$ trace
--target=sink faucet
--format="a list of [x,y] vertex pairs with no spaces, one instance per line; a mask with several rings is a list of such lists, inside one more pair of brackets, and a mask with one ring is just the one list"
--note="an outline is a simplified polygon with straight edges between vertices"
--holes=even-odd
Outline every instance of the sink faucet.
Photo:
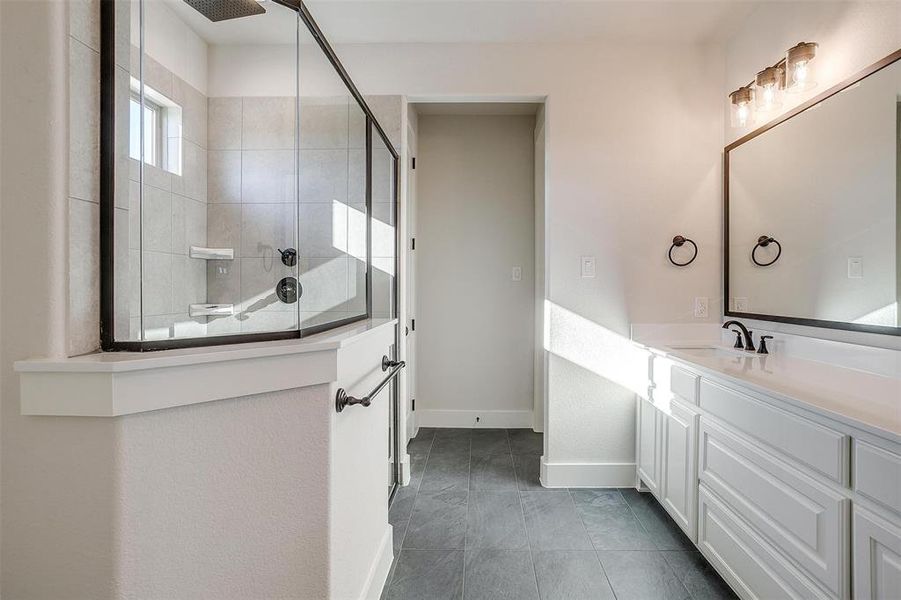
[[723,329],[728,329],[733,325],[738,327],[741,331],[744,337],[745,342],[744,346],[746,351],[754,352],[756,350],[753,339],[753,332],[748,330],[744,324],[736,320],[731,320],[726,322],[722,325]]

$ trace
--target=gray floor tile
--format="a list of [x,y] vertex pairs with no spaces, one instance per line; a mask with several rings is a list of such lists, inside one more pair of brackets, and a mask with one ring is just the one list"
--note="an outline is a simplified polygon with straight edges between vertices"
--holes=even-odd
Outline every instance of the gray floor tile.
[[470,456],[468,452],[462,453],[430,453],[425,469],[419,491],[462,490],[469,490]]
[[407,452],[412,457],[423,457],[428,456],[433,442],[432,437],[420,438],[418,437],[411,440],[410,441],[407,446]]
[[615,597],[597,556],[594,551],[543,551],[532,553],[541,600],[613,600]]
[[472,429],[438,429],[435,434],[431,452],[434,453],[470,453],[472,434]]
[[646,531],[658,550],[695,550],[694,546],[650,493],[640,493],[632,489],[622,489],[622,495],[631,508],[633,512]]
[[582,503],[577,502],[576,507],[593,545],[596,550],[657,550],[656,546],[646,531],[634,516],[629,506],[624,503],[616,504],[604,504]]
[[570,492],[576,505],[589,505],[598,507],[609,506],[626,506],[626,503],[619,489],[570,488]]
[[532,454],[543,455],[543,434],[535,432],[529,429],[511,429],[507,431],[512,454]]
[[618,600],[685,600],[691,597],[660,552],[634,551],[603,551],[597,553]]
[[465,549],[480,548],[518,550],[528,549],[528,540],[526,534],[519,492],[483,492],[471,491],[469,495]]
[[694,551],[666,551],[661,553],[694,600],[729,600],[738,599],[735,594],[724,580],[717,574],[715,570],[706,560],[700,552]]
[[415,439],[433,439],[435,434],[439,430],[436,428],[420,427],[417,432]]
[[439,550],[405,550],[401,552],[387,595],[388,600],[458,600],[462,597],[463,581],[463,551]]
[[428,457],[423,455],[424,456],[410,456],[410,466],[411,476],[409,486],[410,487],[418,490],[421,484],[423,475]]
[[578,514],[572,499],[568,491],[549,491],[547,492],[521,492],[527,531],[532,550],[593,550],[591,542]]
[[512,456],[508,454],[485,456],[473,456],[471,460],[470,475],[470,490],[495,491],[517,491],[517,483],[514,471]]
[[518,489],[522,491],[544,491],[551,488],[544,488],[540,482],[540,455],[514,455],[513,458],[515,473],[517,480]]
[[482,549],[465,552],[465,579],[464,598],[471,600],[538,600],[538,593],[534,571],[529,551],[513,551]]
[[418,490],[411,486],[399,486],[391,503],[389,510],[389,523],[393,525],[394,523],[404,522],[409,520],[415,498]]
[[499,454],[510,454],[510,447],[507,435],[507,431],[503,429],[490,429],[478,430],[472,431],[472,436],[471,451],[473,456],[481,456]]
[[395,558],[397,557],[403,545],[403,542],[408,524],[408,520],[403,522],[392,524],[393,532],[393,547]]
[[464,545],[467,513],[467,492],[420,492],[416,497],[411,517],[404,540],[404,548],[419,549],[462,549]]

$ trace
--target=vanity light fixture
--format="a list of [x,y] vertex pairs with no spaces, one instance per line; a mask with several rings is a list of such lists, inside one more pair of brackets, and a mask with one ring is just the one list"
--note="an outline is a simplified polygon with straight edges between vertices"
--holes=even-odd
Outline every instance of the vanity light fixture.
[[769,67],[758,73],[755,80],[756,91],[756,107],[758,111],[765,112],[769,112],[782,106],[782,91],[785,86],[785,71],[779,66]]
[[731,118],[732,126],[738,128],[745,127],[752,122],[753,112],[754,89],[749,85],[740,88],[730,94],[731,106]]
[[814,42],[801,42],[787,51],[785,57],[775,64],[760,71],[753,81],[729,94],[731,105],[731,123],[734,128],[743,128],[749,126],[758,118],[781,107],[783,91],[799,92],[810,89],[816,85],[813,75],[811,63],[816,56],[818,44]]
[[816,55],[818,44],[814,42],[801,42],[787,51],[785,62],[786,68],[790,78],[788,82],[788,90],[794,92],[798,92],[810,89],[815,87],[816,83],[814,79],[811,64]]

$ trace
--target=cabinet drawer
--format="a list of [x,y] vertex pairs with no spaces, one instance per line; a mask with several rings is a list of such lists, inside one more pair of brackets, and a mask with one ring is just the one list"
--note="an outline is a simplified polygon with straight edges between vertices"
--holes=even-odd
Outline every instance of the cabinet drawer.
[[671,391],[684,400],[693,404],[697,405],[698,401],[698,389],[699,376],[677,366],[671,366]]
[[700,428],[700,479],[739,514],[755,530],[759,532],[800,567],[820,582],[837,597],[846,597],[849,586],[849,558],[845,549],[848,540],[849,500],[825,484],[774,458],[750,441],[702,417]]
[[854,597],[859,599],[886,600],[896,600],[901,594],[901,528],[885,519],[856,506],[854,510],[854,541],[853,545],[854,563]]
[[848,485],[849,437],[808,420],[702,378],[700,385],[699,405],[703,409],[739,429],[748,433],[783,453],[789,458],[816,470],[842,485]]
[[859,440],[854,440],[854,488],[862,495],[894,511],[901,513],[901,456],[888,450],[874,446]]
[[702,484],[699,489],[699,514],[698,547],[704,555],[720,574],[742,598],[755,600],[808,599],[829,598],[825,593],[799,571],[790,565],[760,536],[744,524],[738,516]]

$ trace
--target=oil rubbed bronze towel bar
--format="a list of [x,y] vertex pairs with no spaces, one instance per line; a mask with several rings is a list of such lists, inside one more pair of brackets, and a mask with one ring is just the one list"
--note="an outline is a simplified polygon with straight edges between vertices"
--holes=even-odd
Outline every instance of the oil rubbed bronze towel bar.
[[[697,258],[698,252],[698,248],[695,242],[681,235],[678,235],[673,238],[672,244],[669,250],[668,255],[670,262],[674,265],[680,267],[688,266]],[[687,243],[691,244],[693,248],[693,252],[692,256],[688,261],[681,263],[676,261],[673,257],[674,248],[681,247]]]
[[[773,237],[767,235],[763,235],[758,238],[757,243],[753,249],[751,255],[752,261],[758,266],[765,267],[773,265],[780,258],[782,251],[781,244]],[[763,263],[757,260],[756,253],[759,248],[765,248],[772,243],[776,244],[777,248],[777,254],[771,261]]]
[[405,361],[396,361],[390,360],[387,356],[383,356],[381,365],[383,371],[390,371],[380,383],[368,394],[361,398],[349,396],[343,388],[339,389],[336,395],[336,409],[339,414],[348,406],[359,405],[366,407],[370,406],[372,401],[405,366]]

